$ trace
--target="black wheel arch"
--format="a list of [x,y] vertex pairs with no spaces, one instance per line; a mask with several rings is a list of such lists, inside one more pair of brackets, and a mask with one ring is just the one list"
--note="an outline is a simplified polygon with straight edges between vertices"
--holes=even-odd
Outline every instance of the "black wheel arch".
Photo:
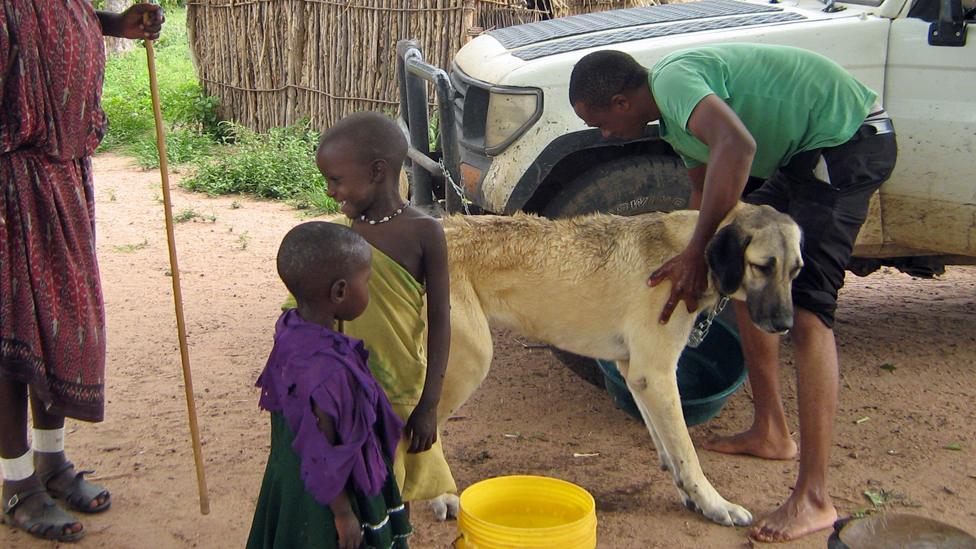
[[504,212],[507,216],[519,210],[532,213],[541,213],[550,200],[567,184],[586,168],[607,161],[623,157],[650,154],[677,156],[671,147],[658,136],[657,125],[648,126],[646,137],[635,141],[617,142],[605,140],[598,129],[589,129],[565,134],[550,142],[523,174],[515,186],[504,208]]

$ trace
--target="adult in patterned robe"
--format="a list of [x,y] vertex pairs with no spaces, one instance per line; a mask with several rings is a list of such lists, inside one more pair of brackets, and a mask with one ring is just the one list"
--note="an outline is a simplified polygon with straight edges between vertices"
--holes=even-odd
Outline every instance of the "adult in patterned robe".
[[[104,405],[105,321],[94,242],[94,198],[90,157],[103,136],[106,122],[100,103],[104,66],[103,36],[157,39],[164,19],[160,6],[139,3],[122,13],[96,12],[87,0],[2,0],[0,10],[0,218],[0,463],[3,473],[3,521],[39,537],[72,541],[84,533],[82,524],[52,501],[54,497],[73,510],[91,513],[107,509],[112,502],[108,491],[85,480],[63,453],[63,428],[65,416],[92,422],[102,421]],[[33,415],[33,453],[27,439],[28,400]]]

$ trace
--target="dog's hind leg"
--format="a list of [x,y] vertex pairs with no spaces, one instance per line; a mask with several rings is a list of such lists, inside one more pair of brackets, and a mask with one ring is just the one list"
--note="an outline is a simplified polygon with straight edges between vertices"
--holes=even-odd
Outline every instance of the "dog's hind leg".
[[[493,348],[487,317],[470,283],[460,277],[454,277],[451,282],[451,342],[449,359],[438,409],[438,427],[442,428],[452,414],[467,401],[487,375],[492,360]],[[447,493],[431,499],[428,503],[437,520],[442,521],[449,517],[458,517],[459,501],[457,494]]]
[[493,344],[487,316],[470,282],[460,277],[451,277],[451,342],[448,361],[438,411],[438,425],[443,425],[455,411],[463,405],[477,389],[488,374],[493,354]]
[[662,339],[658,339],[656,348],[650,349],[642,345],[632,346],[627,379],[628,386],[643,415],[648,429],[661,456],[662,463],[669,466],[676,486],[687,507],[697,510],[711,520],[726,525],[749,525],[752,521],[752,515],[745,508],[727,501],[717,492],[704,475],[683,419],[677,385],[676,366],[684,340],[680,338],[669,338],[681,343],[668,345],[666,349],[661,348]]

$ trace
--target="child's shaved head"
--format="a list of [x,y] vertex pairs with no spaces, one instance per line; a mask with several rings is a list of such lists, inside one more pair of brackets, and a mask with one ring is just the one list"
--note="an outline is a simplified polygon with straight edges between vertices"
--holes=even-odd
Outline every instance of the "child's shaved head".
[[382,114],[374,112],[358,112],[345,117],[330,128],[321,138],[319,149],[341,140],[353,145],[362,163],[369,163],[378,159],[383,159],[398,172],[407,155],[407,141],[402,132],[392,119]]
[[301,224],[291,229],[284,237],[277,253],[277,272],[287,288],[299,303],[320,298],[327,295],[333,282],[341,278],[347,278],[370,262],[371,252],[369,244],[358,234],[346,227],[333,223],[317,221]]

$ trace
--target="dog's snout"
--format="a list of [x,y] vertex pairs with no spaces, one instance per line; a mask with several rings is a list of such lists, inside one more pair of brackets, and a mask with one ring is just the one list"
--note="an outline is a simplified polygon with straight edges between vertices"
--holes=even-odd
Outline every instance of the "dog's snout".
[[749,308],[750,316],[755,325],[767,333],[784,335],[793,328],[793,309],[788,302],[780,306],[764,307],[757,303],[759,299],[752,302],[748,302]]
[[793,321],[792,316],[788,318],[780,319],[773,319],[773,325],[774,331],[782,335],[786,335],[793,327]]
[[779,335],[787,335],[793,327],[792,320],[786,321],[779,321],[776,319],[769,319],[764,321],[755,322],[756,326],[767,333]]

